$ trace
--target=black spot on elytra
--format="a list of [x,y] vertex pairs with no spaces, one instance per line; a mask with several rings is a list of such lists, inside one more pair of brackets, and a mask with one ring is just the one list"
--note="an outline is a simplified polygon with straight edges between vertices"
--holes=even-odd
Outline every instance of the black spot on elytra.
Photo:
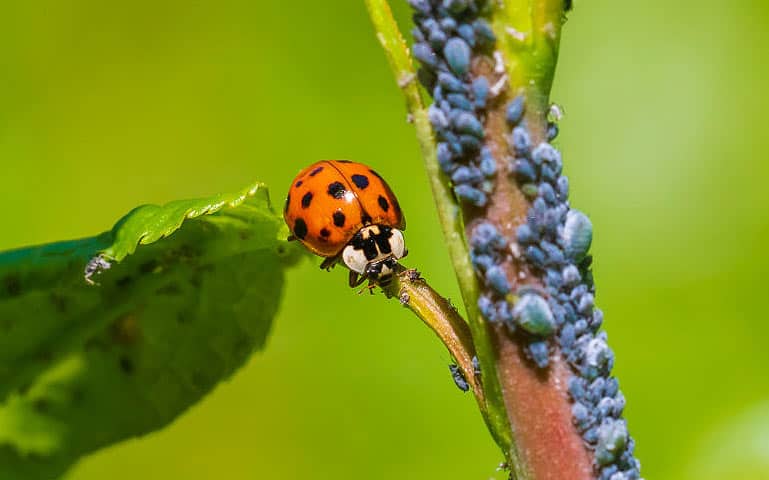
[[369,183],[368,177],[367,177],[363,175],[355,174],[351,176],[351,179],[356,186],[361,189],[366,189],[364,188],[368,187]]
[[304,181],[300,180],[296,182],[295,187],[299,187],[304,183],[302,182]]
[[313,196],[312,192],[307,192],[302,198],[301,202],[302,208],[306,209],[310,206]]
[[289,206],[290,202],[290,194],[288,194],[286,198],[285,204],[284,207],[284,213],[288,211]]
[[329,184],[327,193],[336,199],[339,199],[343,198],[346,192],[345,187],[342,183],[338,182],[334,182]]
[[386,212],[388,211],[390,206],[388,201],[387,200],[387,199],[380,195],[377,200],[380,207]]
[[320,231],[321,238],[322,237],[326,237],[324,238],[330,237],[331,233],[328,229],[324,228],[323,227]]
[[372,223],[372,218],[368,214],[364,212],[361,217],[361,221],[363,225],[367,225],[371,223]]
[[294,229],[294,233],[297,238],[302,239],[306,237],[308,231],[307,226],[305,222],[302,218],[295,219]]
[[323,170],[324,167],[323,166],[319,166],[317,167],[311,171],[309,175],[311,176],[315,176],[316,175]]
[[121,356],[119,360],[119,364],[122,371],[127,374],[132,374],[135,368],[133,362],[129,357],[125,356]]
[[333,214],[333,221],[335,226],[340,227],[344,226],[346,219],[345,215],[342,212],[338,211]]

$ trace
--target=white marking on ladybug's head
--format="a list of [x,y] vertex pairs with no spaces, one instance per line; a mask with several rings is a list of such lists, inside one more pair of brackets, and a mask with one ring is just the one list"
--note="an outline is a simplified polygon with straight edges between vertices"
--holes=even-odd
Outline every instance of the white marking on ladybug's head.
[[[388,274],[392,272],[391,268],[381,263],[385,260],[393,258],[397,260],[403,258],[406,252],[404,237],[400,230],[391,228],[383,229],[376,225],[371,225],[363,228],[345,248],[342,253],[342,258],[346,266],[356,273],[365,274],[372,264],[380,264],[381,274]],[[374,239],[378,237],[381,242],[381,236],[389,232],[387,242],[390,250],[384,253]],[[365,257],[368,251],[370,258]]]
[[403,235],[401,231],[393,228],[391,231],[392,235],[389,239],[390,249],[391,247],[392,256],[397,259],[402,259],[406,252],[405,245],[405,241]]
[[348,245],[344,248],[342,256],[345,264],[350,270],[363,274],[369,262],[366,258],[362,250],[357,250],[352,245]]

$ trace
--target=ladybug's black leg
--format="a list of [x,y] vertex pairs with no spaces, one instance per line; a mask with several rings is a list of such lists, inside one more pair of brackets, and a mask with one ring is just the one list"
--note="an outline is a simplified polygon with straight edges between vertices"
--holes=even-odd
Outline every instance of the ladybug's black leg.
[[351,288],[354,288],[360,285],[365,281],[367,277],[364,275],[358,276],[360,275],[356,272],[351,270],[349,274],[348,283]]
[[341,258],[340,255],[335,255],[337,256],[329,257],[325,258],[323,262],[320,264],[320,268],[329,271],[335,264],[339,262],[340,258]]

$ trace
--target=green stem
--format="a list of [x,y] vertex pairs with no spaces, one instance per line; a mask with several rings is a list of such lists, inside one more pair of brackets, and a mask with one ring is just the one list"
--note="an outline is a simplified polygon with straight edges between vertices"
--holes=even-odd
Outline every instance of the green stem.
[[[426,109],[422,101],[409,49],[399,29],[386,0],[366,0],[366,4],[380,42],[406,100],[406,107],[414,122],[421,151],[450,258],[462,293],[463,300],[469,319],[469,324],[481,370],[487,378],[496,378],[496,362],[491,338],[477,308],[479,289],[471,262],[464,234],[464,225],[461,214],[447,179],[438,166],[435,140]],[[509,450],[511,440],[510,429],[501,392],[497,382],[486,382],[485,388],[485,419],[496,441],[504,451]]]
[[446,299],[433,290],[416,269],[406,269],[398,264],[396,274],[390,284],[383,288],[386,295],[391,298],[398,298],[402,305],[410,310],[428,326],[441,340],[450,352],[470,385],[482,411],[485,411],[485,397],[480,379],[476,374],[473,359],[476,355],[475,348],[471,334],[466,323],[459,314],[456,308]]

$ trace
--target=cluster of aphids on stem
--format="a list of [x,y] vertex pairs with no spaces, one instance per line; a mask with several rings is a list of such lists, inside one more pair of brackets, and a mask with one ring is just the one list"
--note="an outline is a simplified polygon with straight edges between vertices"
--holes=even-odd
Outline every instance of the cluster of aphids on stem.
[[[474,226],[470,240],[473,265],[486,288],[477,303],[487,321],[503,324],[510,332],[523,340],[528,354],[538,368],[547,369],[552,352],[560,353],[572,368],[569,386],[574,423],[588,445],[594,450],[596,470],[599,480],[634,480],[640,477],[640,465],[633,455],[634,445],[622,416],[625,400],[611,371],[615,358],[607,343],[605,332],[599,332],[602,321],[602,312],[594,306],[594,288],[588,252],[592,238],[592,224],[583,213],[570,208],[568,179],[561,174],[563,166],[560,154],[549,142],[558,134],[554,123],[548,124],[547,141],[534,145],[524,118],[526,107],[524,96],[518,96],[507,105],[507,121],[511,129],[508,141],[509,157],[498,163],[486,145],[484,125],[488,101],[507,87],[503,80],[474,75],[470,69],[475,55],[502,57],[494,52],[495,36],[487,20],[487,2],[468,0],[408,0],[414,9],[413,54],[421,64],[417,77],[434,98],[428,114],[437,138],[437,154],[440,168],[451,180],[456,197],[466,205],[481,209],[486,207],[493,192],[495,175],[510,175],[531,203],[525,223],[518,227],[515,238],[506,238],[491,221],[481,221]],[[543,287],[523,287],[514,292],[502,263],[514,249],[540,279]]]

